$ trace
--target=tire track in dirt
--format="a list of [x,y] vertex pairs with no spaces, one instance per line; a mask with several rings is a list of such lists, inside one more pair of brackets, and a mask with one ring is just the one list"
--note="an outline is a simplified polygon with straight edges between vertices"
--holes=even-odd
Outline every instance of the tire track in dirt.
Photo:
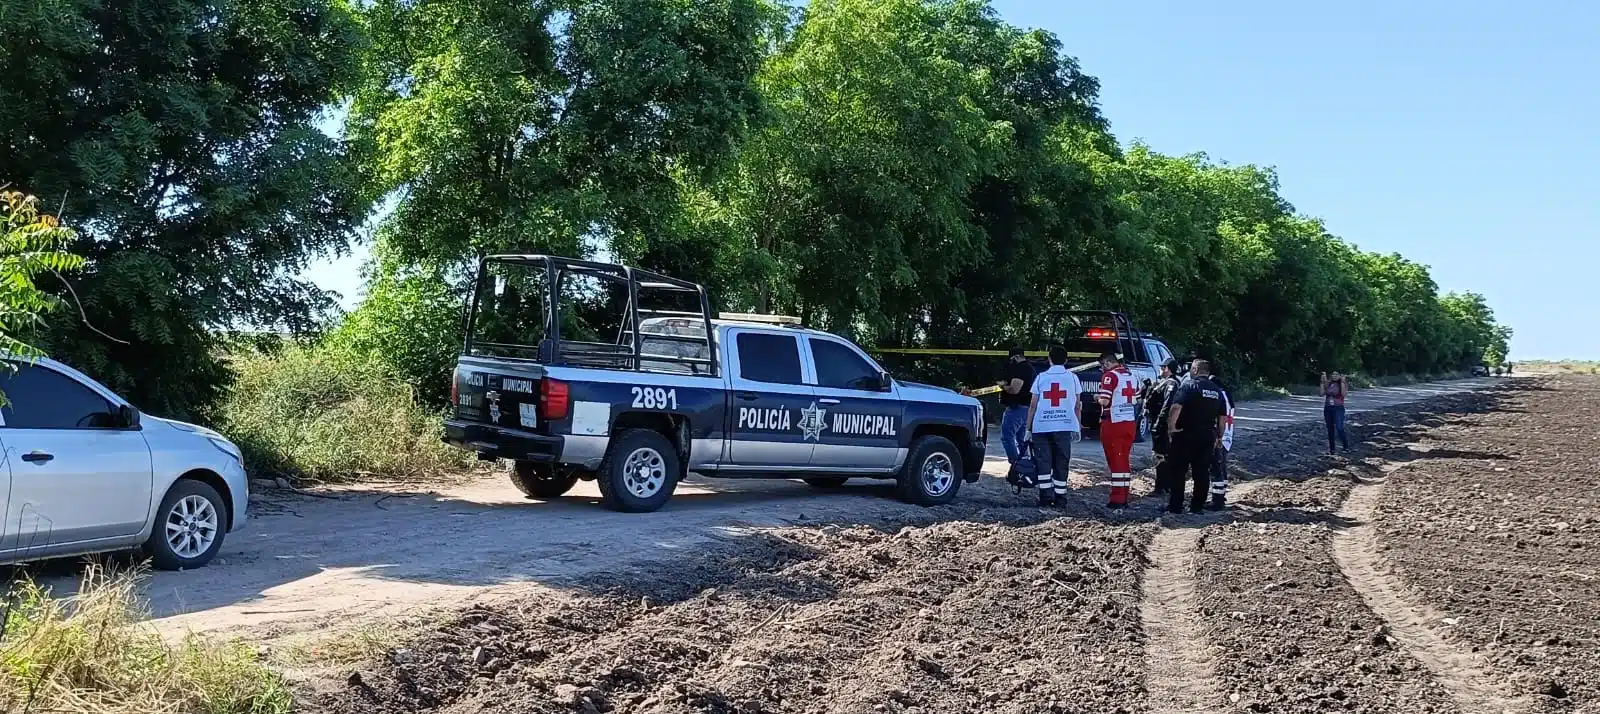
[[1469,714],[1507,714],[1530,711],[1527,702],[1505,696],[1493,683],[1504,679],[1495,677],[1477,658],[1446,640],[1435,623],[1443,616],[1429,607],[1384,567],[1373,520],[1383,484],[1403,466],[1388,465],[1383,468],[1384,476],[1374,479],[1358,478],[1337,515],[1355,525],[1334,531],[1332,548],[1335,560],[1346,579],[1370,609],[1388,623],[1393,636],[1412,657],[1423,664],[1462,710]]
[[[1202,521],[1174,523],[1158,531],[1147,548],[1147,564],[1141,575],[1140,617],[1145,638],[1145,685],[1152,713],[1161,714],[1191,714],[1218,711],[1223,707],[1223,690],[1216,677],[1214,666],[1218,652],[1211,643],[1201,618],[1196,581],[1196,559],[1199,555],[1198,544],[1206,526],[1216,519],[1209,516]],[[1240,499],[1265,482],[1253,481],[1234,486],[1230,491],[1229,499]]]
[[1165,528],[1157,533],[1147,550],[1148,563],[1141,577],[1142,598],[1140,613],[1145,638],[1145,683],[1151,711],[1160,714],[1215,711],[1221,700],[1221,691],[1214,678],[1214,655],[1197,616],[1198,606],[1195,589],[1194,564],[1201,528]]

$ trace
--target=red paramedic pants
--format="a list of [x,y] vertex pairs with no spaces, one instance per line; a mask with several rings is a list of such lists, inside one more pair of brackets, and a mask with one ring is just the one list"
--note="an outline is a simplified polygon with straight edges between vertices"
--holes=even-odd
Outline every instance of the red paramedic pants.
[[1133,421],[1117,422],[1103,421],[1100,430],[1100,438],[1110,474],[1110,506],[1123,506],[1127,504],[1131,482],[1130,454],[1136,435],[1136,427]]

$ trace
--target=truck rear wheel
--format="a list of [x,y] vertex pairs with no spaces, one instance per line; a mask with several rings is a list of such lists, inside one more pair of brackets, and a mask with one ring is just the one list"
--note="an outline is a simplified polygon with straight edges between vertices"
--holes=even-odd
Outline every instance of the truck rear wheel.
[[919,505],[927,506],[942,505],[954,499],[961,485],[963,469],[962,459],[955,445],[944,437],[929,435],[920,438],[915,442],[898,478],[898,491],[902,500]]
[[655,431],[644,429],[634,429],[615,434],[597,478],[603,505],[613,510],[636,513],[656,511],[669,500],[675,488],[680,472],[678,452],[667,437]]
[[510,478],[513,485],[528,498],[549,499],[564,495],[577,483],[578,477],[576,470],[569,470],[561,476],[552,465],[525,461],[516,461],[511,471]]

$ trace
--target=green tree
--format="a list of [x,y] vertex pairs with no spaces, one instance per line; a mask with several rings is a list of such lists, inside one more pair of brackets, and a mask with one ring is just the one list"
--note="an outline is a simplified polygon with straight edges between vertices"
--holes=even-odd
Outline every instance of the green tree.
[[1096,133],[1104,126],[1094,106],[1097,83],[1082,73],[1049,33],[1020,30],[1000,22],[987,3],[910,0],[826,0],[808,4],[794,34],[766,64],[760,85],[772,108],[773,122],[746,145],[735,178],[723,187],[732,217],[727,223],[737,254],[752,273],[751,289],[739,295],[754,308],[794,311],[811,322],[871,340],[949,343],[991,339],[1018,326],[1015,304],[1047,300],[1031,287],[1058,228],[1074,226],[1078,215],[1061,216],[1057,192],[1089,188],[1087,171],[1061,160],[1060,132],[1065,125]]
[[351,231],[368,210],[342,145],[315,128],[316,117],[354,74],[361,33],[343,0],[178,0],[130,5],[92,0],[0,0],[0,131],[0,175],[63,209],[81,231],[71,250],[87,258],[89,268],[71,280],[87,319],[55,319],[43,344],[148,409],[182,416],[214,401],[229,376],[215,354],[219,331],[247,324],[305,330],[329,303],[322,291],[294,277],[313,255],[346,249]]
[[60,307],[60,300],[36,286],[35,279],[48,273],[56,276],[81,269],[84,259],[64,251],[75,236],[54,217],[39,211],[37,198],[13,191],[0,191],[0,253],[0,353],[18,357],[35,357],[41,352],[31,343],[44,326],[43,316]]
[[582,256],[598,250],[695,275],[696,250],[680,250],[662,230],[679,210],[678,174],[705,177],[724,165],[761,103],[751,83],[775,11],[758,0],[418,0],[376,0],[362,14],[372,40],[346,130],[362,147],[368,196],[400,193],[387,236],[397,260],[456,264],[484,251],[522,250]]
[[1491,309],[1482,295],[1474,292],[1461,292],[1444,294],[1438,299],[1445,313],[1457,331],[1457,339],[1452,345],[1455,349],[1450,367],[1460,368],[1482,363],[1492,366],[1504,365],[1508,350],[1508,343],[1513,331],[1508,327],[1498,324]]

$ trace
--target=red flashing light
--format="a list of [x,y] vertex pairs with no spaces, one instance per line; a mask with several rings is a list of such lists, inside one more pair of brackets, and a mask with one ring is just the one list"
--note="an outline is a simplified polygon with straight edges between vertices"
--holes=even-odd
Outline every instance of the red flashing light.
[[541,382],[541,418],[546,421],[560,420],[567,418],[569,407],[569,387],[566,382],[545,377]]
[[1114,330],[1099,328],[1088,329],[1087,336],[1090,339],[1114,339],[1118,336]]

